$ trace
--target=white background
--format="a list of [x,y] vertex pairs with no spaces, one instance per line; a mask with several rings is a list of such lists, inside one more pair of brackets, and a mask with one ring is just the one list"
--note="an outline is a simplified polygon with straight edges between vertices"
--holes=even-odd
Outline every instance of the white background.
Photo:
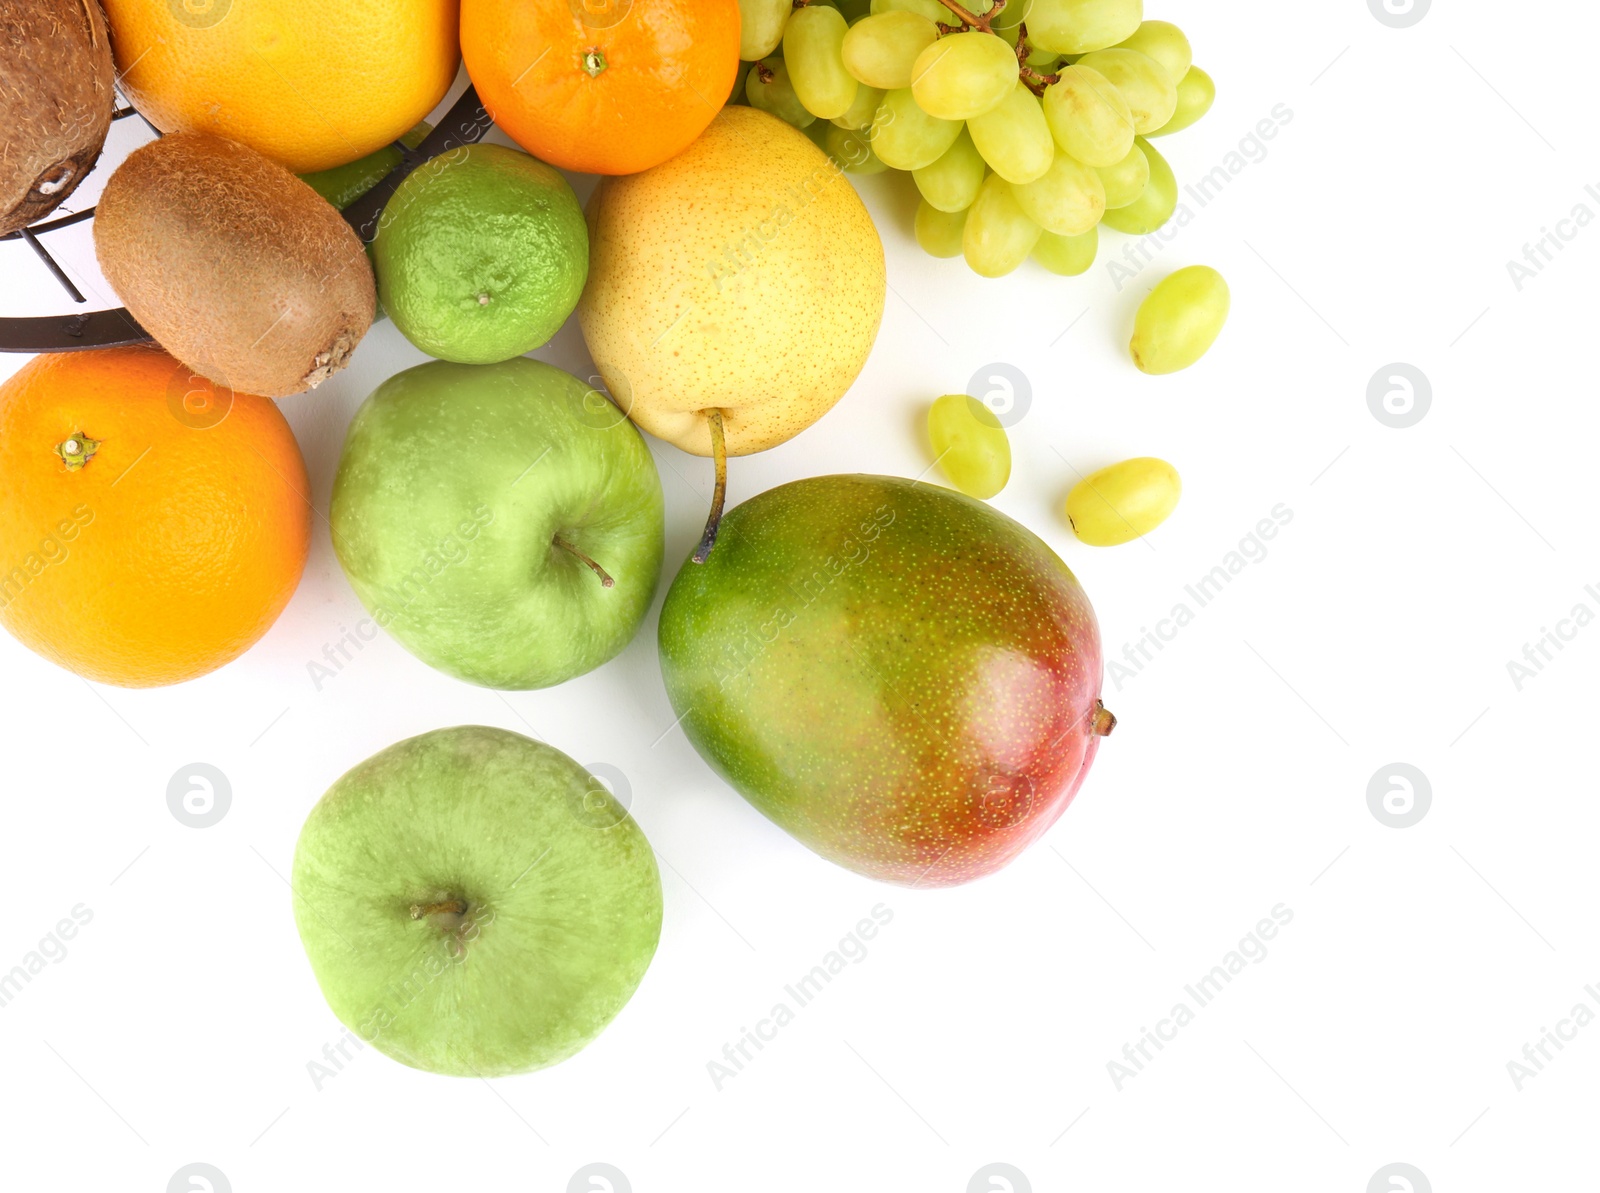
[[[1294,520],[1152,663],[1105,694],[1121,721],[1074,806],[1042,842],[1002,874],[957,890],[905,892],[835,869],[784,836],[710,773],[677,730],[658,675],[654,613],[620,659],[555,691],[498,694],[446,679],[382,636],[317,691],[307,665],[364,614],[336,564],[322,518],[347,419],[379,381],[423,359],[387,321],[374,327],[346,372],[284,404],[312,474],[319,516],[306,578],[282,619],[252,652],[216,674],[169,690],[100,689],[0,639],[6,806],[0,969],[10,969],[79,902],[94,920],[0,1015],[0,1112],[8,1188],[160,1190],[185,1163],[213,1163],[236,1190],[561,1189],[589,1161],[617,1165],[634,1190],[964,1190],[987,1163],[1014,1164],[1034,1190],[1214,1188],[1362,1193],[1385,1164],[1413,1164],[1438,1191],[1593,1187],[1600,1024],[1582,1032],[1519,1092],[1506,1066],[1600,982],[1593,918],[1595,664],[1600,628],[1589,628],[1518,692],[1505,665],[1600,583],[1593,500],[1595,226],[1518,293],[1505,264],[1581,202],[1600,215],[1591,79],[1600,19],[1580,5],[1439,4],[1412,29],[1386,28],[1361,0],[1272,6],[1171,0],[1146,14],[1180,21],[1220,88],[1212,115],[1161,146],[1186,182],[1219,164],[1278,103],[1294,113],[1274,141],[1119,294],[1104,264],[1126,241],[1108,233],[1101,264],[1079,280],[1025,270],[992,282],[915,250],[909,178],[856,180],[884,235],[892,287],[876,352],[837,410],[793,442],[733,464],[730,500],[820,472],[923,473],[925,404],[998,360],[1023,369],[1034,390],[1000,508],[1042,534],[1078,574],[1098,609],[1109,658],[1142,635],[1281,502]],[[468,721],[535,734],[584,762],[618,766],[662,864],[667,912],[659,954],[633,1001],[593,1047],[553,1070],[489,1083],[414,1072],[368,1049],[318,1091],[306,1066],[340,1036],[297,941],[285,879],[303,817],[338,774],[396,739]],[[1233,318],[1215,350],[1191,372],[1147,379],[1125,357],[1138,299],[1172,267],[1214,264],[1233,284]],[[1174,461],[1187,483],[1182,507],[1147,543],[1096,551],[1074,541],[1059,512],[1077,471],[1146,453]],[[879,902],[894,918],[854,964],[720,1092],[706,1067]],[[1280,902],[1295,916],[1254,963],[1119,1092],[1107,1066]],[[653,442],[667,498],[669,577],[696,539],[710,491],[709,464]],[[168,779],[195,761],[220,766],[233,787],[227,818],[199,832],[168,813]],[[1385,427],[1367,407],[1368,380],[1398,360],[1432,380],[1432,409],[1411,429]],[[1426,773],[1434,802],[1419,825],[1395,830],[1368,811],[1368,780],[1398,760]],[[6,314],[64,309],[50,279],[15,242],[3,251]],[[84,227],[50,242],[106,306]],[[582,341],[570,325],[539,356],[587,377]]]

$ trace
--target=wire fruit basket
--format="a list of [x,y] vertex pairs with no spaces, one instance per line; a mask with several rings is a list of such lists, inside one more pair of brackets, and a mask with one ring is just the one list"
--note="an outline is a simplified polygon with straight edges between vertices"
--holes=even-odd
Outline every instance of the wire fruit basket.
[[[0,317],[0,351],[31,354],[65,352],[150,343],[153,338],[124,307],[59,315],[28,317]],[[482,139],[493,123],[470,84],[429,135],[413,149],[396,140],[392,145],[403,154],[400,163],[373,188],[341,212],[363,242],[370,243],[378,233],[385,204],[406,176],[425,161]],[[49,217],[0,238],[0,242],[22,240],[33,250],[74,303],[86,305],[88,301],[50,252],[42,238],[52,232],[92,219],[96,210],[93,206],[67,215]],[[132,106],[119,107],[113,114],[113,121],[139,115]]]

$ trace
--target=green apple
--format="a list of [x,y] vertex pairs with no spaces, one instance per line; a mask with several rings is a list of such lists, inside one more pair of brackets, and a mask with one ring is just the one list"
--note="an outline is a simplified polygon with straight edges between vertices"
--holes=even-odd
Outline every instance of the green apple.
[[493,688],[524,689],[550,686],[589,671],[618,654],[632,639],[650,605],[660,574],[663,550],[663,498],[654,460],[637,430],[605,396],[559,369],[531,359],[517,358],[490,366],[430,362],[390,377],[362,404],[349,427],[333,490],[330,520],[335,551],[351,584],[374,620],[423,661],[453,676]]
[[344,774],[314,807],[299,836],[293,868],[296,921],[313,971],[334,1013],[360,1037],[396,1060],[421,1069],[458,1076],[490,1076],[532,1071],[566,1059],[595,1039],[633,995],[657,947],[662,916],[661,885],[653,852],[642,831],[599,781],[563,753],[504,729],[464,726],[433,731],[392,745]]

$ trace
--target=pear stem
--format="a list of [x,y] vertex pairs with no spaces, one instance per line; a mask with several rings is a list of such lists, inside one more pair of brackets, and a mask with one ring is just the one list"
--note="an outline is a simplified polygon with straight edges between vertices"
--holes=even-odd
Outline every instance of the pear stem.
[[710,431],[715,472],[715,485],[712,504],[701,540],[692,557],[693,562],[699,564],[705,562],[715,544],[725,504],[727,476],[727,463],[722,412],[717,408],[711,408],[705,411]]
[[457,899],[427,905],[417,904],[410,907],[410,915],[413,920],[419,920],[435,914],[443,914],[464,915],[469,907],[465,901]]
[[1118,722],[1116,717],[1104,706],[1103,702],[1097,700],[1092,722],[1092,732],[1095,737],[1108,737],[1115,728]]
[[603,588],[610,588],[614,587],[614,580],[601,565],[558,534],[553,537],[553,544],[558,547],[567,551],[593,571],[600,579]]

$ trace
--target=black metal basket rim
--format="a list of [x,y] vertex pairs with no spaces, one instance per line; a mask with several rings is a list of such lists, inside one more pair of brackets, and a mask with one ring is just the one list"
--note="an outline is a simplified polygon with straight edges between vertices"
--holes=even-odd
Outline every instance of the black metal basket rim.
[[[0,352],[27,353],[55,353],[150,343],[154,339],[125,308],[39,317],[0,317]],[[385,204],[406,176],[422,163],[450,150],[479,141],[493,125],[470,84],[434,129],[414,150],[397,141],[393,145],[403,153],[400,163],[373,188],[341,213],[365,243],[375,236]],[[78,212],[52,218],[1,236],[0,240],[25,240],[76,303],[87,301],[38,236],[93,218],[94,206]],[[130,106],[115,110],[113,120],[139,114]]]

